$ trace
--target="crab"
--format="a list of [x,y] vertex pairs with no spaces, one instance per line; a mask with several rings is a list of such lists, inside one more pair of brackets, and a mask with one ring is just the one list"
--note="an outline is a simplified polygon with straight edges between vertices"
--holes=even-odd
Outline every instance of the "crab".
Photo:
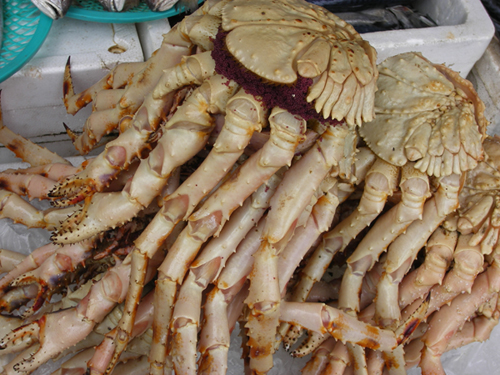
[[[346,23],[319,7],[299,1],[253,2],[208,2],[196,13],[183,21],[166,36],[166,40],[185,40],[202,52],[184,59],[181,64],[168,69],[137,111],[128,128],[79,175],[71,178],[53,190],[52,197],[64,196],[62,204],[73,194],[83,197],[89,193],[88,186],[98,191],[143,148],[147,146],[148,137],[161,121],[165,100],[183,86],[194,84],[199,85],[162,127],[163,134],[154,150],[142,161],[130,183],[121,193],[95,193],[83,210],[61,225],[53,237],[54,242],[65,243],[79,241],[130,220],[159,194],[171,172],[191,158],[203,148],[213,127],[212,116],[219,113],[225,116],[225,123],[210,155],[185,186],[200,186],[197,190],[175,194],[167,199],[161,212],[137,241],[133,257],[134,285],[126,303],[132,320],[145,271],[144,266],[178,220],[188,218],[200,200],[213,189],[238,159],[254,131],[259,131],[269,119],[272,139],[243,165],[238,173],[244,176],[256,175],[244,189],[239,180],[225,182],[190,219],[188,238],[207,238],[219,232],[232,211],[280,168],[289,163],[306,130],[306,120],[322,121],[331,129],[345,118],[346,125],[339,139],[350,139],[351,145],[342,143],[318,173],[310,189],[311,194],[334,165],[340,163],[341,173],[350,170],[355,148],[354,126],[373,119],[373,100],[377,75],[375,50]],[[175,285],[181,282],[184,274],[173,277],[170,264],[168,271],[161,266],[157,291],[166,282],[170,291],[165,294],[175,298]],[[122,330],[128,338],[132,324],[128,321]],[[234,189],[240,193],[239,197],[229,199],[228,192]],[[193,247],[193,255],[183,257],[187,263],[204,241]],[[170,223],[161,230],[153,229],[166,220]],[[123,349],[126,339],[118,345],[117,353]],[[226,157],[222,165],[218,155]],[[273,108],[270,115],[266,114],[267,108]],[[312,154],[311,163],[319,157]],[[99,177],[94,178],[91,173],[96,171]],[[273,58],[266,57],[271,49]],[[107,220],[101,220],[106,211]],[[302,197],[305,205],[309,198]]]
[[[68,261],[67,271],[83,258],[60,249],[95,238],[148,212],[154,214],[145,228],[139,228],[130,253],[107,272],[75,307],[43,315],[44,308],[0,341],[3,351],[30,348],[12,361],[7,372],[30,371],[76,342],[97,347],[86,367],[93,373],[111,373],[141,333],[150,339],[149,373],[162,374],[172,369],[181,374],[225,372],[230,331],[238,319],[243,323],[250,372],[267,373],[273,365],[273,355],[285,326],[298,325],[315,332],[305,344],[334,348],[338,368],[351,364],[362,371],[383,361],[404,367],[403,347],[413,330],[426,315],[433,298],[417,299],[418,307],[401,319],[397,285],[428,238],[458,206],[465,172],[481,163],[485,130],[482,104],[470,85],[447,68],[435,66],[416,53],[399,55],[376,67],[376,52],[347,24],[319,7],[299,1],[207,1],[196,13],[182,21],[165,36],[161,51],[147,63],[118,67],[95,86],[80,95],[66,95],[66,101],[78,107],[95,98],[92,122],[101,115],[115,124],[121,115],[120,133],[101,154],[45,194],[59,207],[79,203],[74,214],[57,227],[45,252],[56,254],[42,266],[25,275],[23,262],[3,282],[17,292],[18,301],[33,298],[41,304],[40,290],[25,286],[32,274],[43,281],[60,274],[49,273],[58,255]],[[336,253],[347,248],[356,236],[363,237],[351,257],[335,304],[288,300],[287,287],[294,284],[293,273],[304,257],[306,278],[296,284],[306,295]],[[366,319],[357,296],[369,271],[379,296],[373,306],[375,320]],[[122,312],[97,343],[87,338],[114,307],[123,301]],[[58,318],[71,322],[71,341],[52,344]],[[354,204],[359,204],[348,218],[331,228],[337,208]],[[158,74],[159,57],[171,48],[179,53],[163,64],[164,73]],[[131,173],[123,186],[109,187],[126,172]],[[93,139],[100,130],[89,130],[77,143]],[[468,213],[474,228],[487,221]],[[384,132],[392,135],[385,144],[378,135]],[[144,304],[155,304],[144,319]],[[472,207],[483,207],[488,201],[472,201]],[[333,345],[329,335],[347,343]],[[178,184],[173,180],[177,172],[184,175]],[[202,356],[196,364],[197,345]],[[342,204],[351,193],[353,201]],[[494,239],[496,224],[488,237]],[[474,236],[463,234],[462,242]],[[387,247],[390,253],[378,259]]]

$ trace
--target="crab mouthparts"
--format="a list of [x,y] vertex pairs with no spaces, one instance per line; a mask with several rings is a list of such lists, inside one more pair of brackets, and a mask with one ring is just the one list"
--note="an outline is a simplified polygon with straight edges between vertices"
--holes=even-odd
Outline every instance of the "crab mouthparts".
[[216,63],[215,71],[219,74],[224,76],[234,81],[244,88],[246,92],[256,97],[261,99],[268,108],[279,107],[285,109],[291,113],[300,116],[306,120],[315,119],[321,122],[325,122],[322,116],[315,111],[312,104],[307,102],[306,99],[309,87],[314,83],[312,79],[303,77],[299,75],[295,83],[291,85],[280,84],[267,81],[247,69],[240,63],[236,59],[227,49],[225,43],[225,38],[228,33],[219,28],[214,44],[214,48],[211,55]]

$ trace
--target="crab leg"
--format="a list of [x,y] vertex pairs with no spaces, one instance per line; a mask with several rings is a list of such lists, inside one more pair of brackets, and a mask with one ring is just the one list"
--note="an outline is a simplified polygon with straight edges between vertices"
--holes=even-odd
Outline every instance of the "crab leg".
[[202,252],[191,265],[189,273],[182,285],[174,309],[171,323],[172,331],[172,343],[171,354],[176,374],[188,374],[196,371],[196,349],[199,318],[201,311],[201,304],[202,292],[215,280],[238,245],[245,236],[259,221],[269,205],[269,200],[275,191],[280,180],[279,176],[275,175],[270,178],[268,183],[263,185],[237,210],[233,213],[230,220],[223,228],[219,237],[213,238],[205,247]]
[[[91,332],[95,324],[104,318],[116,304],[125,298],[130,270],[130,266],[123,264],[109,270],[103,278],[91,288],[89,293],[76,307],[45,315],[39,319],[26,325],[20,327],[5,336],[0,342],[0,350],[17,346],[18,339],[30,339],[39,341],[39,348],[33,354],[31,349],[26,349],[31,353],[28,357],[23,353],[20,359],[16,359],[16,363],[13,367],[13,371],[30,372],[66,348],[76,344]],[[60,329],[64,329],[64,340],[61,339]]]
[[[480,245],[474,246],[469,245],[471,235],[460,236],[454,255],[454,264],[452,269],[445,276],[442,284],[434,285],[430,291],[430,295],[432,296],[427,315],[428,316],[446,304],[448,304],[455,298],[462,293],[469,293],[476,277],[484,268],[484,264],[483,255],[480,251]],[[420,302],[418,299],[413,304],[406,308],[405,316],[413,310]]]
[[144,68],[140,73],[134,75],[132,82],[128,85],[118,103],[114,108],[110,108],[102,111],[93,112],[88,118],[84,124],[83,133],[79,136],[74,135],[69,129],[67,129],[75,147],[81,154],[87,154],[100,140],[105,135],[112,131],[123,117],[129,115],[133,115],[140,107],[147,93],[151,91],[155,86],[164,69],[172,67],[180,62],[181,57],[189,54],[190,43],[173,33],[169,33],[165,35],[162,45],[150,59]]
[[61,221],[65,219],[79,207],[71,207],[63,209],[55,210],[40,211],[16,194],[2,189],[0,189],[0,218],[10,218],[16,223],[21,223],[26,226],[32,228],[44,228],[50,230],[56,227]]
[[133,313],[136,300],[141,292],[144,269],[144,265],[157,249],[178,222],[188,217],[200,202],[216,185],[239,158],[250,139],[254,131],[260,131],[264,118],[263,106],[252,97],[240,90],[228,103],[225,122],[217,141],[212,150],[202,164],[180,187],[164,201],[163,207],[136,242],[136,248],[133,254],[134,270],[134,285],[127,299],[127,310],[132,313],[126,316],[120,324],[123,333],[120,337],[121,342],[117,347],[117,354],[123,349],[133,320]]
[[376,221],[375,225],[370,230],[347,261],[347,268],[344,274],[339,295],[339,308],[356,313],[360,311],[359,300],[363,279],[365,275],[374,265],[381,253],[414,221],[421,218],[425,200],[429,194],[429,185],[427,176],[413,167],[411,162],[402,168],[401,186],[402,196],[400,202]]
[[262,218],[257,227],[249,232],[245,238],[238,246],[235,253],[228,260],[226,266],[222,271],[215,283],[216,287],[210,292],[207,298],[204,310],[205,323],[202,328],[200,339],[199,350],[201,354],[199,361],[199,372],[204,374],[223,373],[227,368],[227,356],[230,340],[230,324],[225,322],[228,317],[228,308],[232,301],[243,292],[245,297],[248,291],[244,292],[245,290],[247,276],[251,271],[254,259],[252,255],[257,251],[262,240],[262,232],[265,222],[265,218]]
[[425,306],[414,319],[411,319],[398,329],[398,334],[388,330],[381,329],[360,321],[354,317],[339,310],[324,304],[320,303],[290,302],[282,301],[280,305],[280,320],[303,326],[306,329],[321,333],[329,332],[334,337],[338,340],[350,342],[357,345],[375,350],[388,351],[392,351],[399,345],[407,340],[412,331],[408,333],[408,327],[416,328],[423,316],[422,312],[425,312]]
[[[105,371],[114,353],[116,338],[118,331],[117,327],[106,334],[103,341],[96,348],[95,352],[90,359],[88,363],[88,367],[90,371],[90,374],[103,374]],[[136,337],[142,334],[151,326],[153,319],[153,313],[154,307],[153,302],[154,296],[154,292],[150,292],[142,299],[139,305],[131,336],[132,337]],[[124,355],[122,352],[120,358]]]
[[385,270],[377,286],[377,298],[375,303],[376,309],[376,318],[385,326],[391,325],[399,320],[400,316],[400,311],[398,301],[398,290],[399,284],[410,267],[419,250],[423,247],[426,241],[442,222],[448,214],[454,211],[458,205],[458,194],[460,190],[460,177],[457,175],[450,175],[439,179],[440,185],[432,198],[428,200],[424,206],[423,216],[422,219],[414,221],[408,228],[406,232],[400,236],[390,245],[385,263]]
[[12,251],[5,249],[0,249],[0,273],[10,272],[18,266],[26,257],[26,255],[18,252]]
[[324,372],[328,374],[343,375],[345,371],[351,364],[351,360],[345,344],[338,340],[337,340],[334,347],[329,356],[329,361],[326,367]]
[[75,174],[84,169],[88,161],[88,159],[78,167],[71,165],[57,162],[30,167],[22,169],[8,169],[3,171],[3,173],[14,174],[26,174],[39,175],[56,181],[60,181],[69,176]]
[[[402,281],[399,288],[399,305],[401,309],[407,306],[417,299],[423,297],[435,284],[441,284],[448,268],[451,263],[457,242],[458,236],[458,232],[450,232],[440,227],[433,234],[430,238],[426,246],[426,256],[423,264],[417,269],[408,274]],[[432,293],[432,298],[435,299],[435,293]],[[433,309],[430,307],[428,311]]]
[[[305,301],[314,283],[320,280],[336,253],[344,250],[347,245],[367,226],[377,217],[384,207],[387,197],[391,195],[396,185],[398,172],[396,167],[379,159],[377,159],[366,175],[363,195],[356,210],[329,232],[323,235],[323,241],[315,250],[301,274],[299,282],[296,286],[290,301],[299,302]],[[291,346],[298,337],[300,330],[290,328],[283,324],[279,331],[284,338],[285,344]]]
[[446,349],[448,341],[474,312],[483,304],[489,300],[500,291],[500,274],[498,254],[498,245],[494,252],[494,260],[487,270],[478,276],[474,282],[470,293],[463,293],[454,298],[450,305],[443,306],[440,310],[435,313],[429,323],[429,328],[422,339],[425,345],[420,364],[423,375],[432,374],[444,374],[440,359],[441,355]]
[[493,329],[498,325],[500,313],[497,309],[492,316],[477,316],[469,321],[465,322],[463,326],[449,341],[446,348],[447,351],[462,347],[474,342],[483,342],[488,340]]
[[94,100],[95,96],[104,90],[117,89],[130,83],[131,78],[136,74],[144,69],[149,62],[144,62],[122,63],[117,65],[105,76],[99,81],[87,89],[78,94],[75,94],[70,68],[70,56],[66,62],[63,83],[63,100],[68,114],[74,115],[81,109]]
[[177,285],[181,283],[189,265],[203,243],[211,236],[218,233],[232,212],[263,183],[267,181],[278,169],[290,163],[297,145],[305,131],[306,125],[304,121],[279,108],[274,108],[269,119],[272,131],[270,139],[261,150],[254,154],[235,172],[234,176],[213,193],[203,205],[189,218],[188,227],[180,234],[159,270],[159,275],[156,288],[156,293],[159,298],[157,306],[161,306],[161,316],[155,317],[155,338],[153,342],[151,356],[152,372],[162,371],[165,355],[165,343],[168,336],[168,323],[171,319],[171,309],[177,290]]
[[90,256],[90,252],[94,247],[95,241],[91,240],[86,240],[76,244],[62,247],[58,249],[43,262],[39,267],[34,270],[26,272],[19,276],[10,283],[10,287],[17,288],[33,284],[37,287],[38,291],[36,294],[34,304],[27,309],[23,314],[24,317],[29,316],[38,310],[42,305],[45,299],[45,294],[48,293],[57,286],[60,279],[64,274],[71,271],[79,264]]
[[[174,90],[187,84],[194,83],[200,84],[213,73],[213,61],[207,53],[186,57],[180,64],[166,70],[165,74],[173,78],[170,87],[172,91],[165,91],[163,96],[156,98],[150,92],[146,97],[142,106],[138,110],[133,119],[131,126],[116,139],[107,144],[105,150],[90,163],[82,172],[62,183],[53,190],[51,196],[56,198],[64,197],[59,204],[66,204],[69,195],[71,202],[81,200],[86,196],[94,192],[102,191],[117,175],[120,171],[129,167],[130,163],[146,149],[150,147],[151,134],[157,130],[165,116],[165,108],[170,106],[173,96]],[[171,120],[164,126],[167,128],[174,125]]]
[[315,204],[305,226],[301,226],[296,229],[292,238],[285,248],[280,254],[278,260],[278,267],[279,283],[282,296],[286,290],[286,286],[300,262],[311,247],[315,243],[322,233],[326,232],[332,223],[339,201],[337,195],[337,184],[335,180],[334,186],[325,193]]
[[[279,305],[281,298],[278,270],[278,255],[289,241],[297,223],[296,222],[301,212],[305,209],[317,188],[333,167],[340,164],[344,155],[344,148],[350,149],[349,145],[343,144],[351,130],[346,125],[329,126],[314,146],[297,162],[287,171],[281,184],[271,201],[271,208],[267,218],[263,234],[263,241],[260,248],[254,256],[255,258],[253,269],[250,275],[250,292],[246,302],[251,311],[246,325],[248,329],[250,352],[250,368],[259,373],[266,373],[272,366],[272,355],[276,334],[276,329],[279,323]],[[307,179],[299,179],[298,176],[302,175],[309,172]]]
[[61,229],[53,235],[53,241],[67,243],[84,239],[130,220],[142,209],[148,206],[160,192],[173,170],[190,159],[203,148],[210,132],[213,128],[213,120],[209,112],[219,112],[234,91],[234,86],[221,76],[215,76],[210,80],[205,82],[182,106],[165,126],[166,130],[155,149],[150,153],[147,159],[142,160],[130,184],[120,193],[103,193],[95,194],[85,212],[76,214],[85,217],[75,225],[70,218],[67,222],[62,224]]
[[[38,319],[24,325],[13,331],[0,340],[0,350],[17,351],[24,348],[23,342],[29,341],[38,341],[39,343],[28,349],[17,357],[11,369],[6,373],[14,375],[18,372],[32,372],[42,364],[62,351],[78,343],[90,334],[95,326],[104,319],[116,305],[124,300],[127,293],[130,274],[130,258],[126,258],[123,262],[109,269],[99,281],[88,284],[90,289],[86,296],[81,299],[76,306],[43,315]],[[153,276],[161,257],[157,256],[153,260],[148,271],[147,279],[150,280]],[[62,336],[60,330],[65,330]]]
[[49,199],[49,192],[57,185],[57,181],[39,175],[23,174],[16,174],[0,173],[0,186],[7,190],[15,193],[21,196],[26,195],[30,200],[34,198],[41,199]]
[[22,196],[27,196],[30,200],[34,198],[43,199],[50,199],[50,192],[58,183],[58,181],[76,173],[82,169],[65,164],[57,163],[48,164],[24,169],[14,170],[6,170],[0,173],[0,185],[4,189]]
[[330,337],[325,341],[315,350],[310,359],[301,371],[303,375],[317,375],[321,374],[326,367],[329,361],[329,357],[337,342],[336,338]]
[[[175,25],[164,37],[162,45],[148,61],[145,68],[133,77],[116,107],[100,112],[94,112],[86,122],[82,136],[74,139],[75,146],[81,153],[87,153],[104,134],[109,133],[124,116],[134,114],[142,104],[146,94],[154,89],[160,78],[165,68],[170,68],[177,64],[183,57],[190,54],[195,42],[205,50],[213,50],[213,40],[220,24],[220,18],[203,15],[211,12],[212,2],[207,2],[193,14],[192,19],[198,18],[198,22],[188,22],[189,17]],[[191,80],[196,83],[199,79]],[[158,99],[157,95],[154,99]]]
[[366,355],[367,369],[369,374],[372,375],[382,375],[384,372],[385,362],[382,354],[380,351],[368,350]]
[[[298,227],[289,243],[281,253],[278,260],[279,282],[282,296],[290,278],[304,256],[318,239],[322,233],[326,232],[332,223],[337,206],[345,200],[349,196],[339,191],[341,181],[329,181],[334,184],[318,201],[313,208],[311,213],[305,226]],[[375,160],[374,154],[368,148],[361,148],[358,154],[353,167],[353,174],[357,184],[364,180],[368,169]]]
[[[474,342],[483,342],[489,339],[492,329],[498,325],[499,314],[497,308],[491,316],[482,316],[484,315],[475,316],[468,321],[466,321],[463,325],[448,341],[445,351],[448,351],[459,348]],[[420,363],[422,351],[425,346],[418,336],[405,346],[405,356],[406,368],[408,369],[418,365]],[[496,294],[492,299],[496,299]]]

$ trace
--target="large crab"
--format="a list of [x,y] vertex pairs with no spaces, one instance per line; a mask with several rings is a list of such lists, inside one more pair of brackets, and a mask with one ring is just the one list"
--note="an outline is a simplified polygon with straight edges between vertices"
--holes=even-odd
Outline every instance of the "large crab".
[[[465,172],[476,167],[483,157],[482,142],[484,138],[487,122],[483,116],[484,106],[470,84],[445,66],[433,64],[418,53],[406,53],[389,58],[379,65],[378,91],[375,97],[375,120],[363,124],[359,131],[361,137],[378,158],[366,177],[363,195],[356,210],[323,237],[324,241],[316,250],[303,271],[303,275],[292,298],[297,301],[304,301],[315,282],[319,281],[335,254],[344,250],[361,231],[373,221],[375,223],[347,260],[347,266],[339,292],[339,307],[354,315],[360,312],[361,287],[366,275],[374,266],[383,252],[389,250],[384,262],[383,272],[377,286],[377,318],[382,326],[397,327],[400,314],[398,303],[398,285],[412,264],[418,252],[425,244],[432,233],[459,204],[458,196],[461,187],[460,176]],[[284,325],[280,331],[285,335],[285,343],[289,346],[296,340],[298,332]],[[387,207],[385,199],[396,190],[400,201],[383,215],[378,215]],[[361,355],[353,355],[357,367],[367,367]],[[399,173],[401,177],[399,190],[396,186]],[[307,341],[310,351],[316,346]],[[428,175],[433,183],[432,195]],[[359,349],[349,347],[351,353]]]
[[[339,166],[340,174],[349,176],[357,139],[353,126],[373,119],[373,104],[377,75],[375,51],[348,24],[319,7],[300,1],[207,1],[200,10],[177,25],[164,39],[171,44],[179,43],[204,52],[187,57],[178,65],[166,70],[154,89],[147,96],[126,130],[80,174],[70,178],[51,192],[53,197],[65,197],[60,204],[73,203],[86,197],[86,206],[61,225],[53,237],[54,242],[65,243],[79,241],[130,220],[159,194],[173,170],[190,159],[204,147],[214,126],[213,114],[225,114],[225,122],[210,154],[196,172],[165,201],[162,210],[138,239],[132,257],[131,289],[126,300],[126,313],[119,326],[114,363],[129,340],[135,313],[144,281],[148,261],[178,222],[189,217],[188,226],[178,237],[160,270],[156,290],[160,298],[173,301],[191,261],[207,239],[218,234],[233,211],[263,183],[282,167],[289,164],[307,129],[306,120],[324,121],[326,130],[320,140],[289,173],[289,182],[282,187],[274,206],[283,208],[273,212],[273,219],[268,220],[268,255],[276,259],[274,244],[284,239],[294,228],[298,216],[334,166]],[[96,193],[90,198],[92,190],[99,191],[147,145],[150,135],[158,126],[173,93],[182,87],[194,84],[199,85],[162,127],[163,134],[153,151],[142,161],[130,183],[119,193]],[[200,201],[213,189],[238,160],[254,131],[259,131],[267,122],[268,115],[271,128],[270,140],[243,164],[233,177],[221,185],[195,213],[191,215]],[[255,310],[251,316],[265,316],[268,305],[279,306],[279,296],[257,297],[253,291],[247,303]],[[154,345],[152,363],[156,371],[161,371],[165,354]],[[162,320],[154,323],[158,333],[167,329],[171,313],[164,309]],[[310,168],[311,179],[294,186],[294,174]],[[254,349],[255,358],[263,356],[265,364],[258,371],[269,370],[269,350]],[[286,199],[299,189],[309,192],[297,196],[297,201]],[[273,325],[277,325],[280,310],[273,306]],[[288,218],[286,225],[280,225],[276,218],[285,214]],[[255,336],[256,329],[250,329],[250,335]],[[262,271],[256,267],[255,275]]]
[[[461,174],[481,160],[484,129],[481,104],[468,84],[446,68],[436,67],[415,53],[398,56],[381,65],[380,89],[374,106],[376,78],[375,51],[345,23],[318,7],[297,1],[237,1],[210,1],[167,33],[161,50],[148,63],[116,68],[111,74],[85,93],[66,99],[68,108],[95,95],[94,120],[103,109],[111,116],[134,115],[121,121],[121,133],[99,156],[49,192],[59,206],[85,201],[83,207],[58,227],[52,238],[56,243],[69,244],[93,237],[142,215],[146,209],[158,211],[134,243],[132,252],[108,272],[74,308],[33,318],[0,341],[0,349],[12,351],[40,341],[10,363],[7,373],[29,372],[65,347],[51,339],[59,333],[55,326],[59,319],[66,319],[70,345],[84,339],[117,303],[125,300],[122,319],[105,336],[88,363],[90,373],[110,373],[135,336],[152,324],[150,373],[163,374],[171,367],[179,374],[225,372],[229,331],[241,315],[248,338],[249,368],[255,373],[266,373],[272,365],[278,322],[296,323],[317,332],[309,337],[318,341],[327,331],[338,340],[347,341],[356,368],[365,369],[363,347],[383,352],[388,362],[399,365],[403,343],[428,306],[425,302],[395,331],[378,328],[358,320],[357,293],[365,273],[374,266],[381,252],[389,246],[388,260],[395,257],[402,270],[387,272],[387,260],[375,267],[382,279],[405,272],[419,247],[448,213],[456,209]],[[331,259],[333,253],[346,247],[372,220],[377,220],[364,239],[379,237],[371,249],[348,262],[347,288],[341,289],[339,305],[345,312],[323,304],[281,301],[289,279],[311,245],[322,242],[307,263],[309,288],[324,268],[315,259]],[[363,186],[363,195],[356,211],[327,234],[337,207],[357,186]],[[154,311],[144,318],[138,302],[155,271]],[[111,190],[108,185],[139,156],[143,157],[125,185]],[[58,259],[79,262],[71,253],[54,249],[56,255],[32,275],[40,275]],[[26,280],[23,262],[4,282],[12,287]],[[39,292],[24,284],[18,298],[42,300]],[[363,140],[375,152],[359,147],[356,125],[362,125]],[[188,174],[179,185],[171,177],[181,166]],[[170,50],[178,51],[173,60],[162,62],[160,57]],[[200,361],[196,366],[196,347],[201,324]],[[382,132],[391,133],[390,143],[375,138]],[[98,132],[91,130],[79,142],[92,139]],[[205,289],[206,303],[202,322],[201,307]],[[348,289],[354,289],[352,301],[345,297]],[[160,62],[166,69],[161,78],[158,73]],[[141,303],[151,303],[151,294],[143,298]],[[395,300],[389,289],[387,302]],[[270,132],[259,132],[269,123]],[[170,250],[162,261],[164,246]],[[442,131],[456,126],[457,132]],[[417,236],[411,247],[404,245]],[[380,114],[372,121],[375,109]]]

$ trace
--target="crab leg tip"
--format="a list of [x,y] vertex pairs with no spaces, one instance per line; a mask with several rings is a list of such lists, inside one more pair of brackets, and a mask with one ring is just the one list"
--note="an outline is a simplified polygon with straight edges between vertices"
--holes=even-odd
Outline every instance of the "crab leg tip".
[[77,136],[63,121],[63,125],[66,131],[66,132],[70,138],[73,143],[77,140]]

